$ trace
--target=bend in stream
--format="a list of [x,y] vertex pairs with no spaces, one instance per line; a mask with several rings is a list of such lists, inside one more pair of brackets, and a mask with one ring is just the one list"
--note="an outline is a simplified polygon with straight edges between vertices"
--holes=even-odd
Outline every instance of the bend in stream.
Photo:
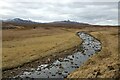
[[32,71],[25,71],[21,74],[17,75],[19,76],[13,77],[16,78],[16,77],[19,78],[17,77],[24,78],[63,78],[67,77],[68,73],[69,74],[77,68],[79,68],[79,66],[89,59],[89,57],[96,53],[97,52],[101,50],[101,43],[98,41],[100,40],[98,40],[92,36],[84,32],[78,32],[77,34],[83,41],[81,45],[80,46],[82,49],[82,51],[77,52],[72,55],[69,55],[65,58],[61,60],[57,60],[55,61],[51,64],[44,64],[37,67],[39,68],[35,69],[32,69]]

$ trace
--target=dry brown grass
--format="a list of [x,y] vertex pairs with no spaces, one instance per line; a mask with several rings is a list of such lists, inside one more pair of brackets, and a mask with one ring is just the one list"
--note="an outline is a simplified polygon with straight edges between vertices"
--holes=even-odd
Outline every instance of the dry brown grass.
[[116,28],[102,28],[94,29],[93,27],[92,31],[91,30],[88,30],[86,31],[91,31],[90,33],[91,34],[101,41],[102,43],[102,49],[99,53],[94,55],[84,64],[78,69],[76,70],[67,77],[70,78],[97,78],[95,77],[100,78],[108,78],[119,77],[119,65],[120,63],[118,61],[118,29]]
[[80,40],[75,34],[75,33],[77,29],[73,29],[57,28],[37,28],[39,29],[16,30],[3,30],[3,46],[2,63],[3,63],[2,67],[3,69],[7,69],[19,66],[24,64],[25,63],[30,62],[37,59],[50,55],[56,52],[60,52],[65,50],[76,46],[80,44]]

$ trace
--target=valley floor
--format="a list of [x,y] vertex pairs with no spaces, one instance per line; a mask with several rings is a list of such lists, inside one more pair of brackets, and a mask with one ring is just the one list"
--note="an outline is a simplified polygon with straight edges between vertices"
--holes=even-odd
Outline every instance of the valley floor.
[[69,75],[68,74],[68,78],[97,78],[108,78],[119,77],[119,73],[120,67],[119,69],[120,64],[118,61],[118,28],[116,27],[84,27],[78,29],[70,28],[54,28],[50,27],[52,28],[43,28],[24,30],[3,30],[3,50],[2,59],[3,67],[2,65],[3,71],[3,77],[6,77],[13,76],[19,73],[23,70],[33,67],[36,67],[41,64],[48,63],[49,63],[61,57],[64,57],[68,55],[69,54],[71,54],[77,50],[79,45],[81,42],[81,40],[75,35],[77,31],[83,31],[87,32],[92,35],[96,38],[100,40],[102,44],[102,50],[94,55],[85,63]]

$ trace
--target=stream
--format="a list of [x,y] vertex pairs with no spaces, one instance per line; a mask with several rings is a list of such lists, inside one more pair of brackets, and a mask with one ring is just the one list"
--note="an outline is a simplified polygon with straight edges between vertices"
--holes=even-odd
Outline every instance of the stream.
[[73,53],[72,55],[68,55],[68,56],[62,59],[59,59],[50,64],[43,64],[37,67],[39,68],[36,69],[32,68],[31,71],[25,71],[14,77],[15,78],[19,78],[17,77],[22,78],[65,78],[72,72],[77,68],[78,68],[85,62],[90,58],[88,57],[90,57],[97,52],[99,52],[101,49],[102,48],[101,45],[100,41],[95,38],[92,36],[84,32],[77,32],[77,34],[82,40],[82,42],[80,46],[81,50],[78,52]]

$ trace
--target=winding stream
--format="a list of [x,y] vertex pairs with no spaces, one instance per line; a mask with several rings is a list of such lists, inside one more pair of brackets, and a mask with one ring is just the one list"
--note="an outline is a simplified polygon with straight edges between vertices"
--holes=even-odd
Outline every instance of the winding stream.
[[79,66],[89,59],[89,57],[96,53],[97,52],[101,50],[101,43],[99,42],[100,41],[90,35],[84,32],[78,32],[77,34],[83,41],[81,45],[80,46],[82,50],[73,54],[74,55],[69,55],[65,58],[60,60],[60,59],[55,61],[51,64],[45,64],[38,66],[38,68],[37,69],[33,69],[30,71],[25,71],[21,74],[20,74],[16,77],[25,78],[63,78],[67,77],[68,73],[69,74],[77,68],[79,68]]

